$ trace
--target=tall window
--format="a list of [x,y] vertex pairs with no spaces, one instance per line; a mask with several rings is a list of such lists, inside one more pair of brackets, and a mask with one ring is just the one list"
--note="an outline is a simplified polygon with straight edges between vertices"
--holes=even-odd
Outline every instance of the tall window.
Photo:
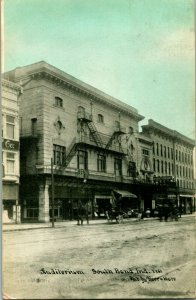
[[136,175],[136,166],[135,162],[129,161],[128,170],[127,174],[128,172],[128,176],[133,177],[137,176]]
[[37,120],[38,119],[35,118],[31,119],[31,124],[32,136],[36,136],[37,132]]
[[153,160],[153,169],[155,173],[156,171],[156,163],[154,158]]
[[15,118],[12,116],[7,115],[6,118],[6,137],[9,139],[14,139],[15,123]]
[[167,162],[165,162],[165,174],[167,174]]
[[178,151],[176,149],[176,160],[178,160]]
[[10,174],[14,174],[15,170],[15,153],[9,152],[7,152],[6,155],[6,165],[7,173]]
[[159,144],[157,142],[156,146],[157,150],[156,148],[157,152],[157,155],[159,155]]
[[163,147],[161,143],[160,148],[160,155],[163,156]]
[[78,152],[77,159],[78,165],[78,169],[88,170],[88,153],[86,151],[80,150]]
[[173,159],[173,149],[171,147],[171,159]]
[[65,157],[65,147],[57,145],[54,144],[53,147],[53,154],[54,164],[57,165],[62,165],[64,161]]
[[170,176],[171,171],[170,162],[168,164],[168,173]]
[[161,161],[161,172],[163,173],[164,172],[163,161]]
[[98,154],[97,159],[97,170],[100,172],[106,172],[106,156],[101,154]]
[[[176,165],[176,173],[178,177],[178,165]],[[172,165],[173,167],[173,164]]]
[[179,160],[181,163],[181,152],[179,150]]
[[157,172],[161,171],[160,170],[159,160],[157,160]]
[[166,159],[166,146],[164,146],[164,156]]
[[170,158],[170,148],[168,146],[168,158]]
[[155,154],[155,145],[153,141],[153,154]]
[[100,123],[104,123],[104,118],[102,114],[98,114],[98,122]]
[[60,107],[62,108],[63,106],[63,99],[62,99],[59,97],[55,97],[55,106]]
[[122,160],[118,158],[115,158],[114,161],[114,169],[115,173],[117,176],[121,176],[122,174]]

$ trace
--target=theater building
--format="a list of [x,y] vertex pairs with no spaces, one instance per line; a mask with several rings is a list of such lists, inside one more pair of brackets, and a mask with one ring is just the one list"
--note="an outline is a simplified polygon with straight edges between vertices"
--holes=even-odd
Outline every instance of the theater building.
[[16,84],[6,80],[2,80],[1,106],[2,108],[2,176],[2,189],[3,219],[3,223],[16,222],[20,222],[19,190],[19,128],[19,107],[18,98],[21,93],[21,87]]
[[142,126],[142,130],[143,134],[149,137],[153,142],[153,170],[154,174],[153,178],[154,182],[158,189],[154,196],[154,201],[158,203],[161,198],[174,200],[178,205],[182,207],[182,213],[192,213],[195,209],[195,181],[194,176],[193,153],[195,145],[195,141],[185,136],[174,130],[172,130],[152,120],[149,120],[147,125]]
[[[150,163],[148,148],[151,141],[146,137],[139,136],[138,127],[138,122],[143,119],[136,109],[122,102],[42,61],[34,64],[18,68],[6,73],[5,76],[15,83],[20,83],[24,89],[20,97],[20,132],[21,154],[20,159],[21,177],[20,201],[22,209],[22,220],[33,220],[43,222],[49,221],[51,213],[51,158],[53,158],[55,211],[55,219],[73,219],[76,215],[78,199],[86,199],[90,203],[89,212],[92,217],[97,210],[101,216],[107,204],[111,202],[114,193],[124,196],[131,207],[137,205],[137,199],[141,200],[140,189],[135,188],[136,177],[140,175],[146,178],[152,175],[152,163]],[[144,147],[143,152],[138,155],[138,147],[142,142]]]

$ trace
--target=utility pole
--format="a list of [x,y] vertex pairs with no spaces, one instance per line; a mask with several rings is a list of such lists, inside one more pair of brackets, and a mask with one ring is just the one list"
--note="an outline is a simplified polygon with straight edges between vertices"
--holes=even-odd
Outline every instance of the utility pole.
[[53,165],[53,158],[51,158],[51,181],[52,195],[52,228],[54,228],[54,180]]

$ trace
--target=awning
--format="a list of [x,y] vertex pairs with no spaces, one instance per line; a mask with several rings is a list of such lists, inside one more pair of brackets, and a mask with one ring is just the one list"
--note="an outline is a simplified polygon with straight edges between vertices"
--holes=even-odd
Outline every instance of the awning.
[[195,196],[193,195],[185,195],[181,194],[178,196],[182,197],[186,197],[193,198]]
[[113,190],[113,192],[114,192],[122,196],[122,197],[131,198],[137,198],[137,196],[136,195],[131,193],[127,191],[121,190]]

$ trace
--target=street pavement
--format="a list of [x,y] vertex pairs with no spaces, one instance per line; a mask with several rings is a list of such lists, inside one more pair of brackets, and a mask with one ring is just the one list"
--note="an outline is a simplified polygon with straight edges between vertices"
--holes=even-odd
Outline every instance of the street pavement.
[[[195,299],[196,286],[195,281],[196,260],[195,249],[195,215],[184,216],[177,222],[173,221],[163,222],[150,219],[139,222],[134,220],[128,220],[121,224],[107,224],[106,220],[93,220],[89,225],[77,226],[75,222],[65,222],[61,224],[55,223],[55,228],[48,227],[24,230],[12,230],[3,232],[3,281],[4,293],[9,297],[20,299],[85,299],[152,298],[156,299],[163,298],[190,298]],[[16,224],[18,228],[23,225]]]

